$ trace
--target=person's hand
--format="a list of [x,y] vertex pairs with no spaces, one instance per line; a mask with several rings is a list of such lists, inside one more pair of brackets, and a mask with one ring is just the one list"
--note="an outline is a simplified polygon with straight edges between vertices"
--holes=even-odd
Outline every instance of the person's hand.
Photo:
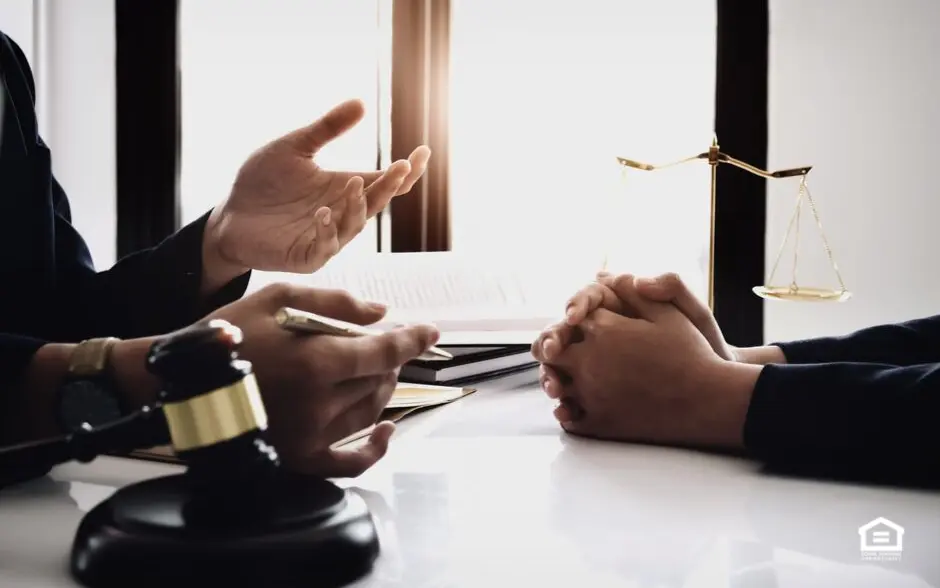
[[363,229],[368,219],[385,208],[393,197],[409,191],[425,171],[431,152],[426,146],[417,147],[407,160],[396,161],[384,171],[335,171],[322,169],[313,158],[324,146],[356,125],[365,114],[362,101],[354,100],[342,103],[308,126],[294,131],[260,148],[240,168],[228,198],[210,214],[204,234],[204,257],[209,265],[229,279],[249,269],[310,274],[320,268]]
[[[677,274],[670,273],[651,278],[638,278],[630,274],[612,275],[601,271],[596,281],[583,288],[570,298],[566,310],[565,320],[546,329],[538,336],[532,346],[532,354],[540,363],[540,383],[550,397],[557,397],[557,390],[562,383],[558,374],[547,364],[568,346],[580,338],[579,324],[589,314],[600,308],[628,317],[637,318],[637,306],[641,299],[671,303],[690,319],[705,337],[715,352],[725,360],[739,361],[738,350],[727,344],[715,318],[706,305],[695,296]],[[564,403],[556,409],[556,413],[562,420],[571,418],[571,407]]]
[[561,376],[560,384],[553,394],[569,408],[569,414],[560,416],[562,427],[570,433],[606,439],[687,445],[702,445],[736,448],[742,445],[743,425],[750,393],[747,378],[756,378],[752,372],[734,371],[739,368],[749,370],[752,366],[742,366],[719,357],[699,329],[674,304],[650,301],[635,294],[629,302],[640,318],[630,318],[600,307],[578,322],[582,338],[566,347],[548,364]]
[[394,391],[400,367],[425,351],[437,341],[440,333],[432,326],[407,326],[378,335],[354,338],[289,333],[278,326],[274,317],[279,308],[286,306],[362,325],[373,323],[385,316],[383,306],[357,300],[344,291],[307,288],[285,284],[274,284],[212,313],[206,320],[222,318],[239,327],[245,333],[240,355],[253,363],[269,420],[269,438],[287,465],[296,470],[326,477],[356,477],[385,455],[394,426],[391,422],[378,423],[367,443],[356,449],[330,448],[331,444],[376,423]]
[[587,315],[596,310],[602,308],[614,313],[632,317],[637,316],[626,300],[622,299],[612,287],[612,282],[633,280],[633,275],[627,274],[614,278],[602,271],[595,281],[579,290],[570,298],[566,306],[566,317],[562,322],[549,326],[538,335],[531,346],[531,351],[536,360],[543,363],[558,355],[570,344],[578,340],[580,336],[578,325]]
[[637,317],[637,312],[630,300],[635,300],[635,294],[652,301],[673,303],[700,330],[717,354],[727,360],[738,361],[737,350],[726,342],[714,316],[706,305],[694,295],[681,278],[673,272],[650,278],[635,277],[630,274],[613,275],[601,271],[596,281],[583,288],[570,298],[566,310],[565,320],[544,330],[534,342],[532,350],[538,359],[546,359],[554,353],[560,352],[577,334],[577,325],[595,309],[601,308],[630,317]]
[[[741,361],[737,349],[727,343],[714,315],[707,305],[692,292],[677,273],[667,273],[656,277],[634,279],[634,285],[640,297],[653,301],[671,303],[688,318],[695,327],[701,332],[712,348],[721,357],[729,361]],[[617,283],[615,278],[609,277],[604,280],[619,293],[627,285],[622,282]]]

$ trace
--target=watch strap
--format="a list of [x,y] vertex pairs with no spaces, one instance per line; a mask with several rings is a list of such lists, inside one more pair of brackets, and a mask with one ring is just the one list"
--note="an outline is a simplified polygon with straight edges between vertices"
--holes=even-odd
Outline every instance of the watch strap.
[[59,390],[57,416],[61,429],[68,433],[74,433],[87,425],[95,428],[118,419],[127,414],[123,400],[114,385],[109,363],[112,349],[119,339],[115,338],[95,338],[82,341],[75,346],[69,358],[67,374]]
[[69,378],[91,378],[103,375],[107,369],[112,348],[120,340],[112,337],[87,339],[83,341],[76,346],[71,355],[68,368]]

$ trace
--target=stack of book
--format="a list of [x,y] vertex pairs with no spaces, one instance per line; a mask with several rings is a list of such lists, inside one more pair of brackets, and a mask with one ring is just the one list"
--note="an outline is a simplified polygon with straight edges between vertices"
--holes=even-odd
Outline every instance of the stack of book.
[[435,385],[456,386],[505,375],[534,367],[537,363],[530,350],[530,345],[496,345],[450,346],[444,345],[439,347],[453,354],[453,359],[429,361],[416,360],[408,363],[400,371],[399,381]]
[[271,283],[284,281],[314,287],[344,290],[361,299],[386,303],[390,309],[384,318],[369,328],[388,330],[399,324],[433,323],[441,333],[437,346],[455,356],[447,361],[412,361],[400,371],[399,381],[434,385],[457,386],[524,370],[538,365],[530,351],[531,344],[543,329],[563,319],[568,298],[579,288],[594,279],[595,272],[587,261],[566,263],[511,256],[499,259],[467,253],[443,252],[416,252],[412,253],[378,253],[356,256],[340,255],[325,267],[312,274],[253,272],[249,292],[255,291]]

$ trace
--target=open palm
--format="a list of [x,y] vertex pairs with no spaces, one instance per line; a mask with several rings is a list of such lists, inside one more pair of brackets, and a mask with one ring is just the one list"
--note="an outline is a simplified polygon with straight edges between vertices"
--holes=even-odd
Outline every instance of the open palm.
[[425,171],[431,150],[424,146],[417,147],[407,160],[397,161],[383,171],[335,171],[323,169],[313,160],[319,150],[357,124],[364,116],[364,106],[359,100],[341,103],[315,122],[271,142],[253,153],[240,169],[228,199],[210,215],[206,230],[212,232],[222,258],[230,264],[258,270],[309,273],[318,270],[362,230],[368,220],[385,208],[393,197],[407,193]]

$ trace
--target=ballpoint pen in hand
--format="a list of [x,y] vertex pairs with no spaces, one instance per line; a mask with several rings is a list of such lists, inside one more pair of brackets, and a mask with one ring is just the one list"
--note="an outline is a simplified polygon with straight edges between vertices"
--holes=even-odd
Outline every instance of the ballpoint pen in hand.
[[[383,331],[362,326],[300,310],[285,307],[278,310],[274,317],[278,325],[287,330],[300,333],[325,334],[347,337],[367,336],[382,333]],[[453,359],[452,355],[446,351],[433,346],[416,358],[423,361],[444,361]]]

